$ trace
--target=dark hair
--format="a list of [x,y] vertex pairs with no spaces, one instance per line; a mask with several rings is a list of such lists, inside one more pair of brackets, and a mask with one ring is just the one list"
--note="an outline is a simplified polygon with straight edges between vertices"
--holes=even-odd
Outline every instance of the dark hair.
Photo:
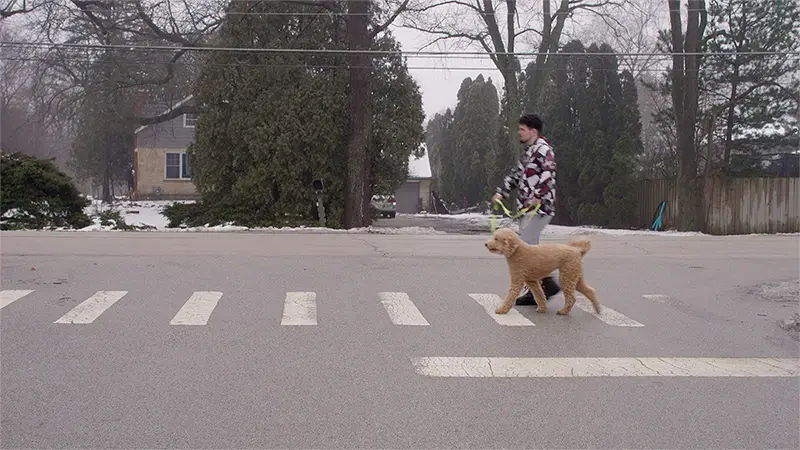
[[536,129],[541,136],[542,128],[543,124],[541,119],[538,115],[534,114],[523,114],[519,120],[519,124],[527,126],[529,128]]

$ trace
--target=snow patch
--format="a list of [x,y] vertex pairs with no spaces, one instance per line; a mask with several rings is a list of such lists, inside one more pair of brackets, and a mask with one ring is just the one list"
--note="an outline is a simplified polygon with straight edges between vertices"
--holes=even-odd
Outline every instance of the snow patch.
[[[668,236],[675,237],[698,236],[704,236],[704,233],[698,232],[660,231],[623,229],[608,229],[591,226],[577,226],[573,227],[557,225],[549,225],[543,230],[542,235],[560,236],[585,235],[628,236],[640,235],[645,236]],[[491,216],[479,213],[468,213],[448,215],[444,214],[420,214],[405,215],[409,217],[428,218],[466,222],[475,225],[490,227]],[[511,219],[507,217],[498,217],[495,226],[509,228],[515,231],[519,231],[517,221]]]

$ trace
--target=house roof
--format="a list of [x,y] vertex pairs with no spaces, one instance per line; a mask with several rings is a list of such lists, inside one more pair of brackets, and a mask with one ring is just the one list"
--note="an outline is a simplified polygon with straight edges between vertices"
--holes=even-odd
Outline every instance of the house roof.
[[[181,100],[174,105],[171,106],[165,110],[155,116],[159,116],[165,114],[182,105],[193,98],[193,95],[190,95],[185,98]],[[135,130],[135,134],[137,134],[146,128],[151,125],[144,125],[142,126],[141,126]]]
[[432,174],[427,150],[426,148],[424,155],[420,158],[416,158],[412,152],[409,158],[409,173],[408,177],[412,179],[428,179],[432,177]]

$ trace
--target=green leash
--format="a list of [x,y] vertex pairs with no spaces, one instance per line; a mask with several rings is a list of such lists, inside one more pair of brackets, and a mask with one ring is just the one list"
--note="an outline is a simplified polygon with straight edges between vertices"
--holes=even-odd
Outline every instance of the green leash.
[[[493,207],[494,211],[497,211],[498,206],[502,208],[504,216],[506,216],[512,219],[516,219],[530,212],[533,213],[537,212],[540,206],[540,204],[535,205],[533,208],[529,207],[525,208],[513,215],[511,213],[500,200],[495,200]],[[490,229],[492,234],[496,231],[497,227],[496,228],[497,214],[490,214]]]

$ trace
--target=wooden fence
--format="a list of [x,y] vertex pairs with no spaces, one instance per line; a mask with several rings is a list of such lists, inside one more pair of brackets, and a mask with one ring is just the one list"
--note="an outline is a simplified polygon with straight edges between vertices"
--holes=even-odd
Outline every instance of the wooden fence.
[[[703,179],[702,187],[703,206],[706,216],[706,233],[720,235],[763,233],[789,233],[800,232],[800,178],[773,177],[767,178],[737,178],[716,176]],[[679,210],[677,206],[677,184],[675,179],[660,179],[640,181],[638,215],[639,222],[648,225],[652,224],[656,209],[663,200],[667,202],[662,218],[663,229],[671,229],[676,227]]]

